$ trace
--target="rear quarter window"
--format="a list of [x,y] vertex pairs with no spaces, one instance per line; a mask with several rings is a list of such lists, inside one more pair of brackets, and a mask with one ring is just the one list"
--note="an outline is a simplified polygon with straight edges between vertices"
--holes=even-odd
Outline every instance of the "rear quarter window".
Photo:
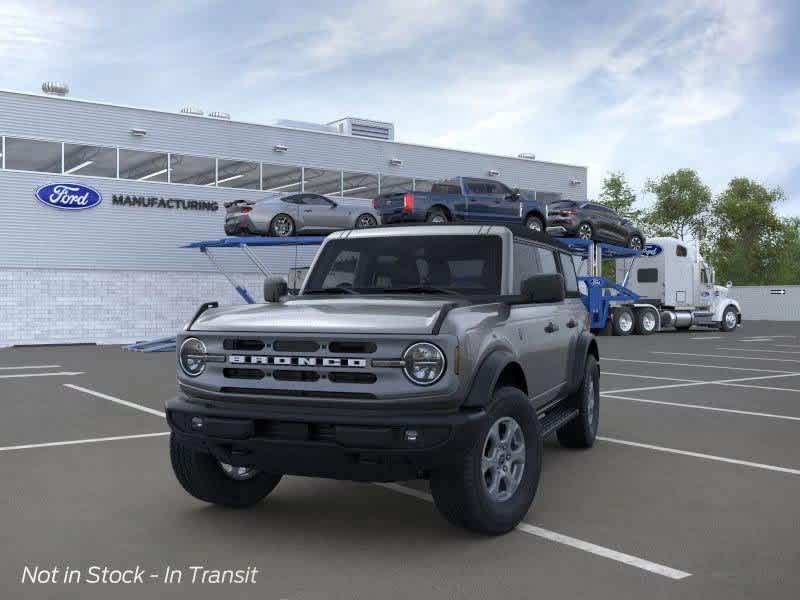
[[643,268],[637,270],[637,283],[654,283],[658,282],[658,269],[654,268]]

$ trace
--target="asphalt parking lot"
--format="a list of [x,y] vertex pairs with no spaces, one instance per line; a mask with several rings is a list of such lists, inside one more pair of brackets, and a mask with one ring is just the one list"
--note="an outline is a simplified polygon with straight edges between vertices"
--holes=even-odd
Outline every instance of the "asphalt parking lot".
[[[624,338],[600,337],[602,377],[601,438],[590,451],[568,451],[547,440],[539,492],[525,523],[507,536],[489,538],[460,531],[439,516],[421,483],[387,486],[286,477],[264,503],[253,510],[233,511],[207,506],[189,497],[172,477],[162,402],[175,390],[173,354],[129,354],[116,347],[78,346],[0,349],[0,479],[4,493],[0,513],[0,597],[7,598],[180,598],[256,597],[268,599],[389,598],[739,598],[800,596],[800,447],[800,323],[751,322],[732,334],[704,331]],[[86,571],[92,565],[145,570],[144,584],[20,583],[26,568],[53,569]],[[253,584],[190,583],[191,565],[215,569],[259,569]],[[169,572],[184,574],[181,583],[163,583]]]

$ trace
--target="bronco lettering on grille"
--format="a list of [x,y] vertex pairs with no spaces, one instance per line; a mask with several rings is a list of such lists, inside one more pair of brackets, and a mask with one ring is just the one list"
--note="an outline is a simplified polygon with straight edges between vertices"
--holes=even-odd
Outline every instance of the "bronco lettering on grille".
[[248,364],[282,366],[325,367],[334,368],[338,367],[355,368],[367,368],[367,359],[349,358],[320,357],[284,356],[260,355],[230,355],[228,359],[228,363],[241,364]]

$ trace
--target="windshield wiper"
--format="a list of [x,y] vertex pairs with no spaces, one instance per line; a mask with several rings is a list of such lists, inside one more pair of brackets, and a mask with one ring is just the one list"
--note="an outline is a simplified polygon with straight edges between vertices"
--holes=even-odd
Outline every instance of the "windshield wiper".
[[312,294],[359,294],[351,288],[345,287],[326,287],[321,289],[308,290],[304,291],[303,295]]
[[398,293],[421,294],[436,294],[457,295],[461,295],[460,293],[453,290],[442,288],[427,286],[411,286],[413,287],[399,288],[390,288],[375,290],[380,293]]

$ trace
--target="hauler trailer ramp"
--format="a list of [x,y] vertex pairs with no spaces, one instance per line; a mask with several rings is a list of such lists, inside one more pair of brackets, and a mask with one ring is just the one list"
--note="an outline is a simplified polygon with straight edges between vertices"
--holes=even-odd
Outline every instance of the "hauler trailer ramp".
[[[253,251],[253,247],[299,246],[308,245],[321,245],[326,236],[305,236],[279,237],[245,236],[243,237],[228,237],[215,240],[196,241],[178,247],[180,248],[199,249],[206,257],[220,274],[224,276],[246,303],[251,304],[257,303],[250,292],[229,273],[215,255],[214,250],[228,248],[239,248],[245,255],[268,280],[275,276],[264,263]],[[171,351],[175,349],[175,336],[139,341],[122,348],[129,351],[150,352]],[[216,303],[205,303],[200,310],[205,310],[211,305],[219,305]],[[294,268],[294,271],[303,270]]]

